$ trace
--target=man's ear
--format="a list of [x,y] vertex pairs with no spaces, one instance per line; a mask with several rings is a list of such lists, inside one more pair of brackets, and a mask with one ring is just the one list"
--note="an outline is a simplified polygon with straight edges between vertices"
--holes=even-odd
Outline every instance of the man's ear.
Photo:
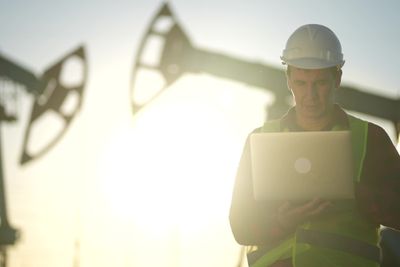
[[286,76],[287,87],[290,92],[292,92],[291,87],[290,77],[287,73]]
[[335,88],[338,89],[340,87],[342,75],[342,70],[340,69],[338,69],[336,75]]
[[291,93],[292,89],[291,91],[290,78],[290,67],[291,66],[287,65],[287,69],[286,69],[285,73],[287,88]]

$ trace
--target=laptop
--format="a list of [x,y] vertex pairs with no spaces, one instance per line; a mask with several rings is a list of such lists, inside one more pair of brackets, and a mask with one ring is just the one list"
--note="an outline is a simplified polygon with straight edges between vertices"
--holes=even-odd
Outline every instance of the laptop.
[[350,131],[323,131],[319,132],[300,132],[256,133],[250,134],[250,142],[251,164],[254,196],[257,201],[274,200],[292,200],[305,201],[318,197],[328,200],[348,200],[354,198],[353,169],[353,160]]

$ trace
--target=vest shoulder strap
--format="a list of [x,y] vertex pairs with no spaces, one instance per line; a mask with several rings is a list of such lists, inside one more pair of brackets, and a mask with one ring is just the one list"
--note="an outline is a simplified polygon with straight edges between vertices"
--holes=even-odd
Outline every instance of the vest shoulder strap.
[[365,157],[366,153],[368,133],[368,122],[355,117],[351,115],[348,115],[350,129],[351,131],[352,142],[352,146],[355,170],[355,181],[358,182],[360,181]]

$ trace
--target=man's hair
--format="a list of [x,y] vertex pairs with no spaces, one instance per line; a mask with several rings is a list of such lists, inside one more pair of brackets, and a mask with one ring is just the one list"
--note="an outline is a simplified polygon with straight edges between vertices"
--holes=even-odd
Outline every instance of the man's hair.
[[[336,66],[332,67],[328,68],[328,69],[332,74],[335,79],[339,73],[341,70],[342,69],[338,66]],[[287,77],[290,77],[291,68],[293,68],[289,65],[287,65],[286,72]]]

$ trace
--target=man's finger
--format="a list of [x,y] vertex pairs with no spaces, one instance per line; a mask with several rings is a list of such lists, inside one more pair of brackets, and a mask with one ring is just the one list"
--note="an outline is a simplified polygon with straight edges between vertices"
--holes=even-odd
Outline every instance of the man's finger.
[[332,206],[331,202],[327,201],[322,203],[316,208],[317,209],[311,211],[311,212],[308,213],[309,216],[315,216],[321,213],[327,209]]
[[296,213],[303,214],[303,213],[305,214],[309,212],[311,212],[317,208],[318,208],[322,201],[321,199],[317,198],[314,199],[308,202],[302,206],[298,207],[293,210]]

